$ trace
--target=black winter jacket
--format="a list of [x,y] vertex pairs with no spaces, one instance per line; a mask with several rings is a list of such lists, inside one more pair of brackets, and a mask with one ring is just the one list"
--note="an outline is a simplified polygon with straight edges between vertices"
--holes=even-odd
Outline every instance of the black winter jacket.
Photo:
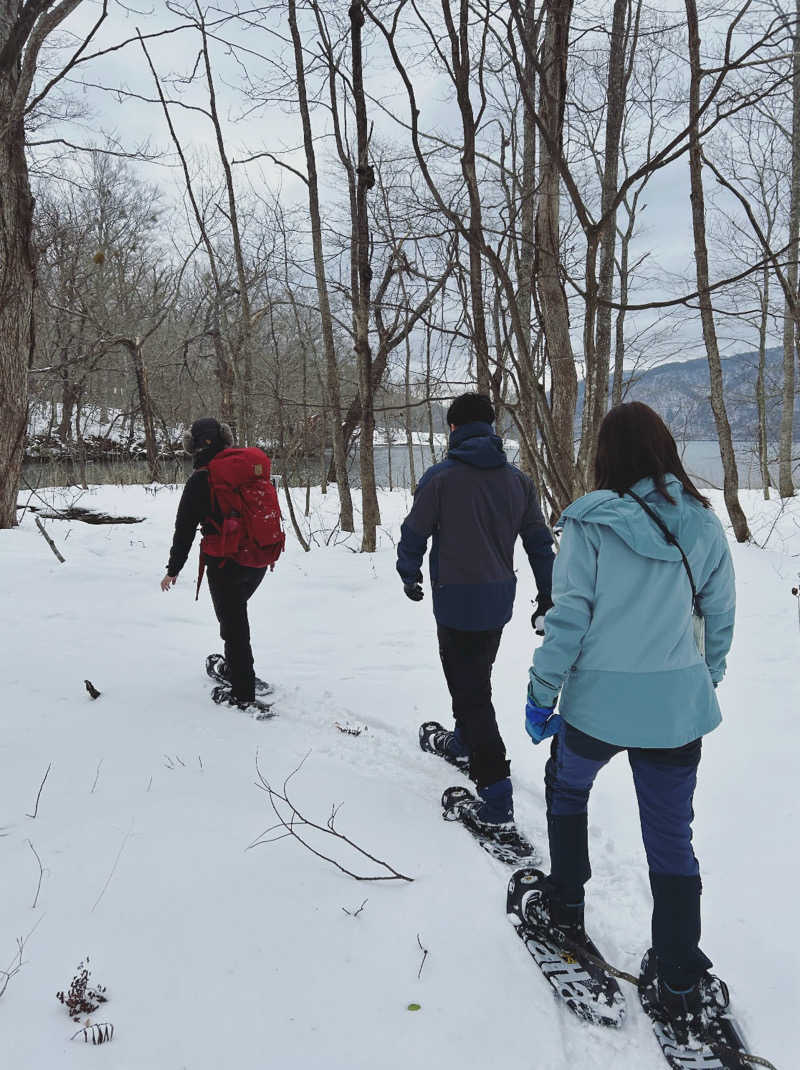
[[173,540],[167,567],[167,576],[177,576],[185,564],[194,541],[197,528],[200,525],[202,534],[212,534],[219,529],[223,518],[219,511],[212,508],[211,497],[207,469],[201,468],[192,473],[184,488],[177,512]]

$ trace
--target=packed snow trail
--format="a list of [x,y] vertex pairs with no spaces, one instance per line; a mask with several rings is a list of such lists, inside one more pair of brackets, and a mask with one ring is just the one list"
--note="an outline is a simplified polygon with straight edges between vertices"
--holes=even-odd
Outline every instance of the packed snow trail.
[[[341,543],[303,554],[295,539],[250,603],[257,672],[275,685],[276,720],[262,724],[211,703],[203,659],[220,645],[207,591],[194,603],[193,556],[174,591],[159,591],[178,497],[176,490],[93,488],[80,504],[147,517],[142,525],[97,527],[54,521],[46,525],[68,561],[59,566],[28,513],[20,529],[0,533],[4,683],[0,728],[0,969],[12,962],[18,937],[30,933],[23,964],[0,1001],[3,1065],[18,1070],[84,1067],[86,1047],[68,1039],[76,1028],[55,998],[85,956],[110,998],[100,1014],[115,1027],[114,1040],[91,1058],[111,1070],[212,1070],[237,1064],[288,1070],[405,1070],[409,1067],[479,1070],[494,1063],[508,1070],[663,1070],[663,1059],[633,990],[626,990],[627,1020],[619,1032],[583,1025],[556,1002],[505,917],[506,868],[479,851],[461,827],[441,821],[440,795],[459,773],[418,748],[417,728],[424,719],[449,720],[449,702],[438,661],[429,592],[419,606],[404,599],[394,568],[394,540],[409,501],[406,492],[381,495],[385,527],[377,554],[358,555]],[[797,881],[798,626],[792,592],[800,549],[800,505],[792,503],[779,520],[767,550],[734,546],[740,609],[728,676],[720,690],[725,723],[705,741],[696,802],[695,842],[704,878],[704,947],[727,982],[752,1050],[791,1070],[800,1047],[798,959],[791,893]],[[592,797],[587,927],[611,963],[635,973],[648,942],[650,895],[628,765],[618,758],[601,774]],[[494,674],[494,700],[512,763],[520,827],[546,852],[542,772],[548,748],[531,746],[523,727],[524,698],[532,645],[528,600],[535,595],[526,560],[520,555],[516,619],[506,628]],[[256,784],[256,751],[261,769],[277,785],[309,755],[289,789],[299,809],[322,824],[340,802],[337,826],[353,840],[416,881],[358,884],[289,840],[247,849],[275,819]],[[311,530],[331,532],[336,499],[313,496]],[[765,537],[780,506],[744,495]],[[37,907],[32,909],[39,874],[31,844],[45,867]],[[28,818],[49,762],[36,819]],[[92,702],[83,685],[87,677],[103,694]],[[419,936],[428,953],[420,976]],[[349,736],[335,722],[367,730]],[[76,492],[58,492],[56,502],[71,501]]]

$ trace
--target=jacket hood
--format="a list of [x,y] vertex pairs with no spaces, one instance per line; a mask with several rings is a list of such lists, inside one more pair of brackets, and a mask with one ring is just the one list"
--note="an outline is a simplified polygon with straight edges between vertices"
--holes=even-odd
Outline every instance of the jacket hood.
[[473,422],[456,428],[450,435],[448,457],[471,465],[478,468],[489,469],[502,467],[508,464],[501,439],[494,433],[491,425],[483,422]]
[[[657,560],[670,561],[681,560],[679,549],[667,542],[663,533],[652,518],[646,513],[635,499],[626,494],[621,497],[614,491],[602,490],[587,494],[570,505],[564,512],[556,527],[562,529],[567,518],[586,524],[594,524],[612,529],[630,548],[641,556]],[[671,474],[665,477],[664,483],[675,504],[668,502],[658,490],[652,477],[647,477],[637,482],[631,489],[657,513],[688,554],[699,533],[705,508],[695,499],[685,493],[679,479]]]

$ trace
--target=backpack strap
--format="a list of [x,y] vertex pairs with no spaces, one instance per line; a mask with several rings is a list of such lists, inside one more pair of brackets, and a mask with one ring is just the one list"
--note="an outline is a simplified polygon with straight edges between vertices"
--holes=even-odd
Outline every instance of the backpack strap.
[[664,535],[666,541],[678,549],[691,586],[693,607],[699,612],[697,605],[697,592],[692,572],[686,554],[675,536],[654,509],[649,506],[638,494],[629,489],[626,493],[631,496],[657,525]]

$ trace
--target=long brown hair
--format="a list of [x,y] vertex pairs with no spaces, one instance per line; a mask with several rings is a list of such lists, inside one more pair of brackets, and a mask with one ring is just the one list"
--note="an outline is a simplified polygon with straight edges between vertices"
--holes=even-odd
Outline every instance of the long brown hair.
[[697,488],[687,474],[680,460],[674,438],[661,418],[651,407],[636,401],[617,405],[609,411],[600,427],[595,462],[595,488],[614,490],[621,496],[642,478],[652,477],[661,495],[668,501],[675,504],[665,485],[665,475],[672,474],[679,479],[685,491],[708,509],[711,503]]

